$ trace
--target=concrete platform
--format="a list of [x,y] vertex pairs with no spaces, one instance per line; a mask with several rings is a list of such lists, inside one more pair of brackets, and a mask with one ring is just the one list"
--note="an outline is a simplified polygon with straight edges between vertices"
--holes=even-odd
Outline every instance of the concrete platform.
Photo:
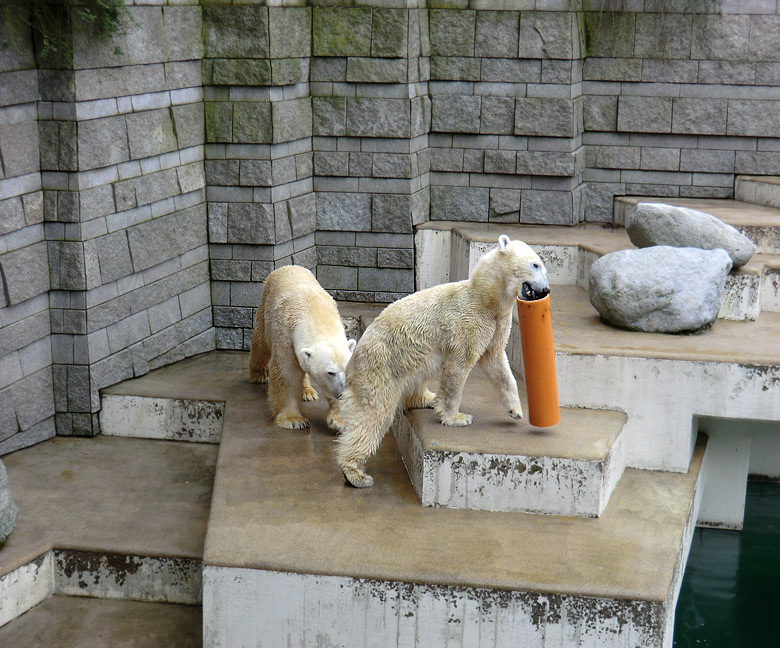
[[201,444],[98,437],[88,439],[59,437],[3,457],[19,512],[17,526],[0,553],[0,626],[56,593],[190,603],[201,602],[201,563],[218,448]]
[[81,597],[54,596],[0,629],[0,646],[23,648],[51,648],[56,647],[81,648],[196,648],[202,645],[202,623],[200,606],[191,606],[94,599]]
[[560,424],[545,429],[535,428],[527,422],[528,410],[523,379],[518,377],[518,385],[526,419],[515,422],[505,414],[496,400],[494,388],[483,372],[477,366],[466,383],[463,411],[474,415],[474,423],[466,428],[443,427],[432,410],[410,410],[397,419],[392,429],[413,485],[423,505],[498,511],[512,511],[596,517],[602,512],[625,467],[625,456],[622,432],[626,419],[625,413],[615,411],[562,408]]

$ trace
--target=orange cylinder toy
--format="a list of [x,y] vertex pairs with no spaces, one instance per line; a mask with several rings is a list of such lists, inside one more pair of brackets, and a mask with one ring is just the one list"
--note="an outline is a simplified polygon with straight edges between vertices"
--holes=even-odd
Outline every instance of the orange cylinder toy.
[[517,302],[523,359],[530,423],[537,427],[550,427],[560,422],[560,415],[550,303],[550,295],[542,299],[531,301],[522,300],[518,297]]

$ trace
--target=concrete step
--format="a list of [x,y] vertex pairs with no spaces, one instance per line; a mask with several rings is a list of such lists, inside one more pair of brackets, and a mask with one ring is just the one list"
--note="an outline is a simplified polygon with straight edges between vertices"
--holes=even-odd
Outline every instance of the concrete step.
[[780,176],[737,176],[735,182],[735,197],[737,200],[773,208],[780,209]]
[[[545,263],[552,284],[577,285],[587,289],[590,266],[600,256],[618,250],[629,249],[633,246],[622,228],[598,226],[560,227],[530,226],[461,223],[440,221],[427,223],[418,227],[415,240],[416,250],[416,285],[418,290],[449,281],[455,281],[467,278],[481,255],[496,246],[498,234],[504,233],[526,242],[538,253]],[[780,256],[757,254],[748,264],[730,273],[727,278],[725,295],[718,318],[740,321],[754,321],[762,310],[780,313]]]
[[[622,434],[626,418],[623,412],[566,408],[562,410],[561,423],[550,428],[541,429],[510,419],[496,401],[495,390],[481,369],[475,368],[467,381],[461,410],[474,416],[474,424],[465,428],[442,427],[434,411],[424,409],[410,410],[396,419],[392,431],[413,485],[423,505],[498,511],[515,511],[573,516],[596,517],[602,513],[625,468],[624,438]],[[519,377],[518,384],[526,418],[528,414],[524,383]]]
[[92,439],[59,437],[3,457],[20,514],[16,527],[0,553],[0,627],[55,594],[197,604],[201,601],[202,554],[217,452],[215,446],[116,438],[101,435]]
[[57,595],[46,600],[19,618],[0,628],[0,645],[21,648],[51,648],[56,646],[71,648],[114,648],[119,645],[125,648],[196,648],[202,645],[202,615],[200,606],[175,605],[122,600],[111,600]]

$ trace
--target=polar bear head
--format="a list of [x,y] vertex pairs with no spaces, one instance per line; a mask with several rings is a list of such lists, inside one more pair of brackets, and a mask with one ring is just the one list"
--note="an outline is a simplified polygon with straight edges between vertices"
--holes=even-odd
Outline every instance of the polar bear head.
[[498,239],[498,247],[481,258],[472,274],[472,281],[493,287],[502,286],[504,290],[503,298],[513,301],[516,296],[528,301],[541,299],[550,293],[550,287],[545,266],[538,255],[524,242],[518,240],[512,241],[507,235],[501,235]]
[[299,355],[299,362],[302,368],[308,375],[313,386],[319,391],[323,391],[335,398],[339,398],[345,389],[345,368],[356,345],[356,340],[352,339],[336,340],[320,341],[309,347],[302,348]]

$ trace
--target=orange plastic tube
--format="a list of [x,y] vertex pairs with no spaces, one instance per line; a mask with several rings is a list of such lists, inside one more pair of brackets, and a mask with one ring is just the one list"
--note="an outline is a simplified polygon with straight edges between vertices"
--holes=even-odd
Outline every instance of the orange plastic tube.
[[530,424],[538,427],[549,427],[557,424],[560,420],[560,414],[550,303],[550,296],[546,295],[543,299],[532,301],[517,300],[526,389],[527,393]]

